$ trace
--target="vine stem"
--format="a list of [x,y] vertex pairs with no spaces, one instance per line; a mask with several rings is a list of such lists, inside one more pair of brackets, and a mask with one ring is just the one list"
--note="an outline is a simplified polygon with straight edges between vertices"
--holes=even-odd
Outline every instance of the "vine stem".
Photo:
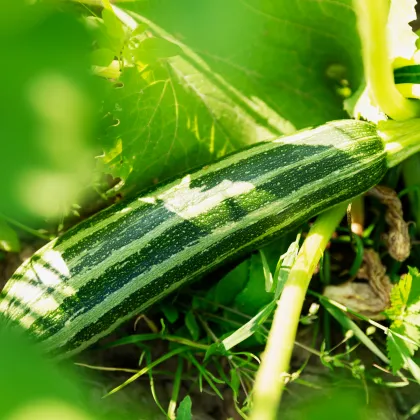
[[21,229],[35,236],[45,240],[50,241],[53,237],[53,235],[47,235],[43,234],[37,230],[29,227],[13,219],[8,217],[0,212],[0,219],[4,219],[4,221]]
[[377,128],[378,134],[384,142],[388,168],[394,167],[407,159],[416,153],[420,152],[420,118],[403,121],[396,121],[388,120],[379,122]]
[[389,56],[387,38],[387,25],[389,9],[389,0],[353,0],[358,22],[358,28],[362,45],[363,59],[365,76],[368,88],[374,100],[384,113],[395,120],[403,120],[413,118],[420,115],[420,106],[418,102],[407,99],[401,94],[395,85],[392,66]]
[[307,289],[312,275],[332,234],[345,214],[348,203],[344,203],[336,206],[321,214],[316,220],[309,232],[299,252],[296,260],[290,271],[288,279],[278,302],[265,350],[262,356],[261,364],[256,377],[253,396],[253,409],[249,420],[272,420],[276,418],[278,406],[280,402],[284,386],[289,376],[288,371],[300,316]]

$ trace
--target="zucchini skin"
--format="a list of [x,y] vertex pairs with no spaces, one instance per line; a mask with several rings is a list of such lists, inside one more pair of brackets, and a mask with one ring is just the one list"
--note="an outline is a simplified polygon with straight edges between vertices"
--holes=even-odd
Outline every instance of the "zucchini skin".
[[112,331],[124,321],[137,314],[184,284],[210,271],[228,260],[255,249],[333,205],[354,198],[378,184],[387,169],[384,145],[374,126],[363,121],[342,120],[267,142],[260,143],[231,155],[181,178],[160,185],[144,194],[118,203],[83,221],[39,250],[18,269],[6,285],[0,305],[0,310],[11,323],[19,323],[38,340],[49,355],[58,358],[69,357],[81,351]]

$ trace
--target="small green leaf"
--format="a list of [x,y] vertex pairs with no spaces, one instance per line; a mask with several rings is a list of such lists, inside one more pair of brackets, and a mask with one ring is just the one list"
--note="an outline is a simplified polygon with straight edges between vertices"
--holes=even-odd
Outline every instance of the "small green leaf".
[[[402,333],[401,334],[405,336],[402,339],[409,351],[412,356],[415,352],[418,348],[420,343],[420,331],[418,327],[418,326],[411,324],[407,322],[404,322],[403,325]],[[393,326],[392,324],[391,327],[391,331],[394,331]]]
[[20,252],[20,242],[17,234],[14,229],[9,226],[4,220],[0,218],[0,250],[8,252]]
[[[417,314],[420,310],[420,274],[416,268],[408,267],[409,272],[401,277],[399,282],[392,288],[390,297],[391,303],[390,308],[385,311],[386,315],[391,319],[405,319],[409,314],[412,315]],[[417,319],[412,316],[412,320]]]
[[[397,322],[392,325],[387,337],[387,345],[388,355],[390,359],[391,363],[392,370],[394,374],[404,366],[414,353],[417,348],[415,345],[405,340],[398,335],[406,336],[408,333],[407,325],[401,322]],[[415,327],[409,328],[412,332]],[[418,336],[418,330],[417,333]]]
[[408,274],[401,277],[400,281],[394,285],[391,291],[390,298],[391,306],[385,312],[388,318],[393,319],[400,318],[405,308],[409,297],[411,286],[412,277]]
[[204,360],[206,361],[212,356],[228,356],[229,354],[223,343],[214,343],[207,349]]
[[232,369],[230,370],[231,384],[231,388],[233,391],[235,395],[237,395],[239,391],[240,381],[237,370],[236,369]]
[[102,11],[102,18],[106,27],[108,34],[113,38],[118,40],[123,41],[125,37],[125,32],[124,27],[121,21],[117,17],[113,11],[105,8]]
[[259,254],[253,254],[250,259],[249,272],[249,278],[247,284],[237,296],[235,300],[235,305],[240,311],[253,316],[265,305],[272,301],[273,297],[273,293],[266,292],[265,287],[265,279],[263,265],[261,258]]
[[143,35],[144,33],[149,27],[146,23],[139,23],[137,27],[133,30],[131,34],[131,38],[135,37],[139,35]]
[[420,343],[420,275],[417,269],[412,267],[408,267],[409,272],[401,277],[399,282],[393,288],[391,292],[391,307],[385,311],[386,315],[394,321],[391,325],[387,338],[387,347],[389,356],[391,360],[391,366],[394,373],[404,366],[410,369],[414,376],[420,375],[420,371],[415,363],[411,361],[411,357],[418,348]]
[[194,310],[207,309],[209,305],[208,302],[206,302],[198,297],[199,296],[193,296],[191,303],[191,309]]
[[194,340],[198,340],[200,335],[200,329],[194,315],[192,311],[188,311],[185,317],[185,323],[188,330]]
[[181,54],[182,52],[181,48],[177,45],[165,39],[157,37],[153,37],[151,38],[147,38],[141,42],[138,48],[133,51],[135,58],[139,61],[145,64],[150,63],[154,63],[157,59],[169,58]]
[[409,275],[411,278],[411,285],[410,292],[407,300],[407,304],[410,312],[415,312],[420,311],[420,274],[417,268],[408,267],[409,271]]
[[177,321],[177,320],[179,317],[179,313],[177,309],[174,305],[170,304],[162,304],[161,307],[161,309],[165,316],[168,321],[172,324]]
[[237,295],[238,295],[245,285],[248,280],[249,272],[249,259],[248,259],[238,265],[232,270],[225,275],[216,285],[214,290],[214,298],[215,302],[226,306],[232,303]]
[[[92,16],[88,16],[85,20],[86,25],[87,29],[91,32],[96,43],[99,48],[105,48],[110,49],[116,53],[116,41],[110,37],[104,22],[101,18],[96,17]],[[118,46],[121,43],[117,42]]]
[[187,395],[181,402],[177,411],[177,413],[176,420],[192,420],[192,411],[191,413],[192,406],[192,402],[190,396]]
[[94,50],[91,55],[92,61],[93,64],[99,66],[105,67],[111,64],[111,63],[114,59],[115,55],[113,51],[111,49],[105,48],[99,48],[101,49]]

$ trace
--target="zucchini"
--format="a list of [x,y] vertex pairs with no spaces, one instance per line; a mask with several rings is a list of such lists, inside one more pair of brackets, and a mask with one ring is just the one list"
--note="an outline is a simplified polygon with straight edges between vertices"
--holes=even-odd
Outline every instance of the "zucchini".
[[384,144],[373,125],[361,121],[341,120],[271,141],[256,144],[182,177],[158,186],[137,197],[122,201],[85,220],[39,250],[16,271],[4,289],[0,310],[12,323],[17,322],[31,333],[51,356],[62,358],[76,354],[112,331],[124,321],[137,314],[186,283],[208,272],[226,261],[253,250],[329,207],[362,194],[380,181],[388,168]]

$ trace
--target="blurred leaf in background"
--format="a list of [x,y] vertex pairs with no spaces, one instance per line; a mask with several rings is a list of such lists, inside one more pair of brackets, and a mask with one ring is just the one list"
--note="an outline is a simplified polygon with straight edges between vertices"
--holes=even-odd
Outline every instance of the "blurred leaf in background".
[[74,374],[64,367],[53,364],[42,357],[20,330],[6,328],[2,317],[0,317],[0,393],[1,397],[0,412],[0,419],[17,420],[54,420],[59,419],[86,420],[95,418],[88,411],[86,399],[86,391]]
[[72,366],[45,358],[40,352],[40,348],[34,346],[28,339],[26,332],[19,327],[9,328],[5,319],[0,316],[0,419],[5,420],[79,420],[108,419],[112,420],[121,419],[132,420],[136,419],[153,420],[159,420],[164,418],[155,403],[147,385],[140,384],[104,400],[103,397],[106,387],[115,382],[115,378],[90,374],[86,370],[76,372]]
[[181,402],[177,411],[177,413],[176,420],[191,420],[192,418],[191,410],[192,404],[191,398],[187,395]]
[[0,158],[0,188],[1,194],[0,211],[17,218],[56,217],[64,213],[90,181],[95,160],[92,142],[95,114],[100,109],[97,100],[99,79],[94,79],[90,72],[90,60],[91,39],[81,22],[70,13],[62,13],[39,3],[29,5],[22,0],[17,0],[3,5],[0,20],[0,46],[3,52],[3,60],[0,69],[0,76],[3,81],[2,90],[0,135],[2,139]]

